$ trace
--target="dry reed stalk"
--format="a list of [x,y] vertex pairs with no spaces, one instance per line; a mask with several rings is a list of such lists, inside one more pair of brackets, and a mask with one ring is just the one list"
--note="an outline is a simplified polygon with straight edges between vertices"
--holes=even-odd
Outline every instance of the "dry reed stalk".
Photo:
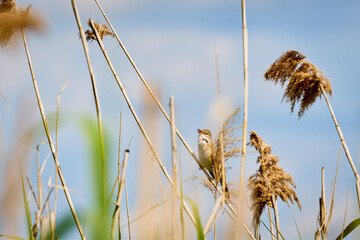
[[[102,170],[103,195],[103,199],[106,199],[106,160],[104,142],[102,123],[101,110],[98,95],[95,77],[92,67],[89,51],[84,30],[81,23],[80,16],[78,12],[75,0],[71,0],[73,10],[76,21],[78,26],[79,32],[83,47],[87,63],[91,81],[97,116],[98,130],[100,141],[101,160]],[[106,204],[105,206],[101,206],[106,209]]]
[[266,72],[264,76],[266,80],[273,80],[276,85],[279,81],[282,86],[288,81],[283,98],[285,100],[291,104],[291,112],[293,112],[296,103],[300,102],[300,108],[298,114],[299,119],[311,105],[315,102],[317,98],[323,95],[325,99],[333,120],[341,142],[345,152],[346,156],[355,176],[358,204],[360,209],[360,176],[355,166],[341,130],[334,113],[326,93],[332,96],[332,89],[328,78],[326,78],[322,72],[315,67],[303,54],[293,50],[289,50],[277,59]]
[[[264,142],[262,138],[258,136],[256,132],[251,131],[250,138],[250,144],[258,151],[260,155],[256,161],[260,164],[259,168],[255,174],[249,177],[248,186],[251,191],[251,196],[252,204],[251,208],[253,211],[253,226],[258,226],[260,222],[260,217],[265,206],[267,205],[275,210],[276,198],[279,197],[289,205],[289,200],[293,205],[295,201],[301,210],[301,205],[293,188],[297,188],[291,175],[287,173],[277,164],[279,160],[277,156],[271,154],[271,147]],[[278,217],[275,211],[276,228],[279,229],[278,220]],[[279,231],[278,229],[278,238],[279,236]]]
[[271,197],[272,205],[274,212],[275,223],[277,234],[277,240],[281,239],[280,238],[280,227],[278,209],[277,205],[277,201],[274,194],[273,193]]
[[[148,145],[159,165],[171,186],[173,187],[173,181],[159,157],[154,148],[141,122],[140,122],[139,118],[134,109],[126,92],[124,87],[119,78],[110,60],[106,50],[96,28],[95,27],[91,19],[90,19],[89,23],[95,35],[100,48],[101,49],[108,64],[120,89],[124,97],[133,116]],[[195,225],[195,219],[185,201],[183,201],[184,206],[185,210],[193,224]],[[179,191],[176,195],[180,196]]]
[[[126,178],[124,181],[125,192],[126,206],[127,212],[128,232],[129,236],[129,240],[131,240],[131,229],[130,224],[131,226],[130,222],[129,207],[128,198],[127,189]],[[120,220],[119,219],[119,224],[120,224]],[[120,227],[119,225],[119,230],[120,228]]]
[[326,215],[326,209],[325,190],[325,186],[324,171],[324,167],[322,167],[321,170],[321,196],[319,200],[320,210],[319,217],[318,221],[319,221],[321,237],[324,240],[326,239],[327,232]]
[[22,28],[21,32],[22,32],[23,41],[28,61],[29,68],[31,73],[34,88],[42,120],[44,129],[47,137],[49,146],[55,163],[58,174],[64,190],[65,196],[67,200],[69,206],[77,227],[79,232],[82,239],[86,239],[86,238],[80,224],[80,222],[74,208],[68,189],[59,164],[54,145],[52,141],[45,113],[41,99],[32,65],[29,51],[27,45],[27,43],[24,30]]
[[170,109],[171,123],[170,125],[171,129],[172,159],[173,182],[172,195],[172,227],[171,231],[172,233],[171,235],[172,239],[176,239],[176,233],[178,233],[177,222],[177,203],[178,181],[178,176],[177,155],[176,134],[175,114],[174,99],[173,95],[170,98]]
[[[111,225],[111,239],[115,239],[117,223],[119,220],[120,210],[121,204],[121,200],[122,194],[124,187],[125,176],[127,168],[128,159],[130,151],[129,149],[126,149],[125,152],[122,166],[122,170],[120,176],[120,181],[118,186],[118,190],[115,208],[113,213]],[[120,236],[121,229],[119,228],[118,230]]]
[[[203,230],[205,237],[210,230],[211,230],[211,225],[213,221],[215,225],[215,221],[217,213],[219,212],[219,208],[222,203],[223,202],[225,198],[225,194],[219,195],[216,201],[209,217],[203,229]],[[215,236],[216,238],[216,235]]]
[[[215,56],[216,67],[217,77],[218,88],[219,106],[219,131],[220,150],[221,170],[221,174],[222,176],[221,181],[222,191],[225,192],[226,190],[226,180],[225,169],[224,150],[223,136],[222,119],[222,104],[221,93],[220,76],[218,63],[218,59],[216,53]],[[226,199],[223,199],[222,206],[224,206],[225,200]]]
[[271,233],[272,240],[275,240],[274,229],[273,223],[272,219],[271,208],[270,206],[267,206],[269,216],[269,220]]
[[240,176],[239,197],[239,204],[241,204],[242,194],[242,190],[244,182],[244,170],[245,166],[246,146],[247,127],[248,107],[248,34],[246,20],[246,2],[247,1],[243,0],[241,1],[242,11],[242,15],[243,49],[243,54],[244,76],[244,99],[243,126],[242,147],[241,170]]
[[343,238],[344,231],[346,220],[347,211],[348,207],[348,202],[349,192],[349,188],[347,188],[347,198],[344,217],[342,228],[340,240],[344,239]]
[[[58,135],[59,121],[60,105],[61,95],[64,90],[68,84],[70,82],[66,82],[62,87],[58,95],[57,104],[56,122],[55,129],[55,140],[56,148],[55,152],[58,159],[58,145],[59,147]],[[53,220],[55,224],[56,215],[57,209],[57,202],[58,188],[55,188],[54,207],[54,214],[53,218],[50,219],[50,224]],[[55,170],[55,184],[57,187],[58,183],[58,175],[56,169]],[[54,230],[56,226],[54,225],[51,226]]]

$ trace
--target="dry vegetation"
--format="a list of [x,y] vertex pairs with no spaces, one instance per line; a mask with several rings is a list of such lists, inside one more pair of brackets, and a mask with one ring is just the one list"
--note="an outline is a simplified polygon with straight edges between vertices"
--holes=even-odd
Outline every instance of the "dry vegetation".
[[[213,229],[215,240],[217,236],[217,219],[224,215],[230,219],[231,223],[225,230],[243,238],[261,239],[260,231],[261,215],[268,206],[270,231],[272,238],[282,239],[276,200],[280,199],[288,205],[296,203],[301,210],[301,205],[295,190],[296,186],[293,177],[279,166],[279,157],[272,154],[271,148],[254,130],[250,134],[250,145],[254,147],[259,154],[257,161],[259,169],[249,177],[247,186],[251,197],[246,203],[252,212],[252,232],[240,210],[242,206],[237,198],[242,186],[227,182],[226,175],[230,170],[231,159],[244,163],[245,158],[246,136],[238,137],[237,131],[243,127],[237,125],[240,109],[234,110],[221,125],[213,141],[212,162],[212,171],[206,171],[175,125],[174,100],[171,100],[171,120],[158,99],[144,79],[120,40],[98,2],[96,1],[109,25],[106,25],[88,20],[88,24],[91,29],[84,32],[77,10],[75,1],[71,0],[79,30],[79,34],[83,44],[91,78],[97,114],[97,127],[84,126],[90,142],[89,153],[94,170],[93,183],[94,198],[97,204],[94,209],[88,209],[91,215],[88,225],[89,239],[121,239],[126,227],[129,239],[131,239],[132,224],[145,216],[156,208],[162,208],[151,217],[152,223],[147,225],[152,226],[141,234],[148,239],[193,239],[186,231],[189,226],[196,231],[198,239],[205,239],[209,231]],[[149,150],[158,186],[161,190],[162,201],[130,220],[130,216],[134,210],[129,207],[126,184],[126,172],[130,151],[126,148],[121,164],[121,116],[120,121],[117,175],[114,183],[110,183],[106,176],[106,158],[99,100],[97,94],[95,77],[91,64],[87,42],[94,42],[98,44],[133,117],[143,136]],[[39,145],[37,149],[37,182],[33,183],[21,172],[22,202],[28,239],[55,239],[63,233],[57,231],[58,221],[56,215],[58,189],[64,192],[70,212],[68,222],[75,223],[81,239],[86,239],[83,222],[80,222],[58,161],[58,125],[61,91],[58,98],[56,128],[56,140],[52,141],[31,61],[26,41],[24,29],[40,30],[44,25],[43,21],[30,11],[30,6],[23,10],[17,7],[16,2],[11,0],[0,0],[0,46],[5,47],[17,32],[21,32],[38,105],[47,140],[44,144],[49,146],[50,152],[42,162],[39,157]],[[152,97],[146,101],[153,101],[171,125],[173,174],[171,176],[156,151],[155,147],[132,105],[129,97],[113,66],[102,41],[105,36],[115,37]],[[299,119],[319,97],[324,96],[327,102],[340,137],[341,142],[355,175],[358,188],[360,180],[339,127],[325,93],[332,94],[332,89],[329,80],[302,54],[291,49],[277,59],[265,73],[265,79],[287,86],[282,99],[291,103],[291,113],[300,101],[300,108],[298,113]],[[203,185],[210,190],[214,197],[214,203],[205,225],[201,223],[199,208],[191,199],[184,196],[181,179],[178,175],[177,155],[178,147],[176,143],[177,137],[203,172],[205,177],[198,177]],[[335,181],[333,189],[330,213],[326,212],[324,186],[321,195],[318,235],[326,239],[332,215],[335,191]],[[170,198],[163,186],[163,180],[157,170],[159,166],[172,191]],[[123,227],[120,221],[124,206],[122,198],[125,191],[127,222]],[[53,172],[45,187],[42,175],[45,170]],[[10,205],[6,196],[1,196],[1,210]],[[55,169],[48,167],[47,160],[50,156],[54,159]],[[15,239],[23,239],[16,236],[7,236],[0,232],[0,237],[7,237]],[[14,180],[10,175],[6,184],[11,185]],[[340,235],[345,237],[349,233],[344,228]],[[244,177],[244,171],[242,167],[239,179]],[[1,217],[9,218],[9,211]],[[244,116],[244,123],[247,124],[247,116]],[[271,215],[271,208],[274,213],[274,221]],[[244,104],[246,115],[248,106]],[[224,179],[226,187],[222,188]],[[151,171],[146,169],[147,174]],[[276,230],[272,229],[275,224]]]

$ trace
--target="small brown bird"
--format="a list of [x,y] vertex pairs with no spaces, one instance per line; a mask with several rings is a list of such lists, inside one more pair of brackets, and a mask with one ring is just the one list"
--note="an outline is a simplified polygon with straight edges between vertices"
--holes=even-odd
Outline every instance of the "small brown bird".
[[198,155],[200,163],[205,169],[207,169],[210,174],[214,177],[213,170],[213,166],[212,153],[214,150],[214,145],[212,141],[212,138],[210,130],[206,129],[201,130],[199,129],[196,131],[199,133],[198,140]]
[[[216,151],[215,145],[212,141],[212,136],[210,130],[206,129],[201,130],[199,129],[196,131],[199,133],[198,140],[198,155],[200,163],[205,169],[209,172],[213,179],[215,179],[215,177],[213,169],[214,163],[214,159],[212,159],[214,151]],[[226,182],[225,184],[225,192],[229,191]],[[220,183],[222,182],[222,178],[220,175]]]

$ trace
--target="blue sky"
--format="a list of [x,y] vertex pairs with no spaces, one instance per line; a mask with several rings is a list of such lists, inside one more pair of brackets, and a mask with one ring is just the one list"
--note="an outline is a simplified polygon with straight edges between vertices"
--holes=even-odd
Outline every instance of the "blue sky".
[[[330,79],[333,89],[333,96],[330,101],[343,131],[356,166],[360,169],[360,110],[359,92],[360,88],[360,27],[360,1],[313,1],[255,0],[247,2],[247,22],[249,34],[249,109],[248,130],[255,130],[272,148],[274,154],[280,156],[280,165],[296,179],[298,196],[303,205],[301,213],[294,205],[290,209],[283,203],[279,204],[282,230],[286,239],[297,239],[297,232],[291,216],[294,217],[304,240],[311,238],[315,231],[320,191],[320,168],[325,167],[327,194],[329,200],[331,184],[334,177],[340,143],[324,99],[319,99],[299,121],[296,114],[290,114],[290,105],[281,101],[284,89],[264,80],[263,75],[271,63],[286,50],[293,49],[303,53]],[[131,0],[115,1],[100,1],[117,32],[144,76],[150,84],[158,87],[162,105],[167,108],[169,96],[174,94],[178,126],[192,148],[196,150],[197,128],[207,128],[217,132],[217,89],[215,59],[215,51],[218,57],[224,108],[227,112],[236,107],[242,108],[243,94],[243,80],[241,6],[239,1],[160,1]],[[40,12],[47,21],[47,29],[40,34],[28,33],[28,42],[41,94],[48,114],[56,111],[56,100],[60,88],[69,81],[68,85],[62,96],[60,140],[60,159],[63,171],[71,189],[81,193],[72,194],[75,206],[90,204],[88,198],[90,191],[87,163],[88,159],[84,144],[84,137],[79,127],[83,114],[96,117],[87,67],[70,1],[18,1],[19,6],[32,5],[32,9]],[[97,46],[94,42],[89,44],[93,66],[98,85],[104,123],[112,142],[112,164],[115,164],[119,113],[121,106],[123,110],[123,123],[127,130],[123,132],[123,147],[127,146],[131,138],[131,156],[128,172],[129,195],[135,204],[138,200],[136,188],[141,158],[139,153],[143,139]],[[2,48],[0,56],[0,90],[13,112],[17,112],[23,101],[31,112],[24,128],[34,125],[40,120],[23,49],[19,41],[15,48]],[[349,202],[347,222],[360,215],[356,205],[354,178],[346,158],[342,152],[335,201],[335,212],[328,238],[333,238],[341,231],[347,190],[349,186]],[[104,43],[133,103],[141,118],[145,117],[143,104],[144,88],[115,40],[106,38]],[[6,155],[16,127],[4,102],[0,101],[1,140],[6,147],[0,149]],[[159,154],[170,171],[169,129],[160,112],[156,110],[159,128],[157,134]],[[183,183],[188,195],[200,202],[208,202],[200,209],[202,217],[206,219],[212,204],[208,200],[211,193],[188,181]],[[83,25],[89,17],[104,23],[94,1],[77,1]],[[182,148],[182,163],[184,178],[201,175],[188,153]],[[40,130],[30,153],[30,175],[34,178],[35,160],[35,144],[46,139]],[[256,168],[256,154],[248,153],[245,172],[247,177],[253,174]],[[240,165],[238,159],[232,159],[229,180],[238,183]],[[43,158],[47,153],[47,147],[43,145]],[[67,211],[65,203],[62,208]]]

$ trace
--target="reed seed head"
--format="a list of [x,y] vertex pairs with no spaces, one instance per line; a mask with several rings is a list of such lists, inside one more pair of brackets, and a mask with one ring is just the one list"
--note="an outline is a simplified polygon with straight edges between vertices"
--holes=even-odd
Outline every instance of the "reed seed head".
[[41,30],[44,26],[44,22],[40,18],[40,17],[30,12],[31,5],[24,10],[20,9],[16,6],[16,2],[12,0],[1,0],[0,5],[0,46],[2,47],[6,46],[14,34],[20,30],[24,29]]
[[255,226],[260,223],[260,217],[266,205],[273,208],[272,200],[272,196],[279,197],[289,206],[289,200],[293,205],[295,201],[301,210],[301,204],[294,190],[296,186],[291,175],[287,173],[278,165],[279,157],[271,154],[271,147],[263,141],[263,140],[255,131],[251,131],[250,138],[250,143],[260,154],[256,162],[260,164],[259,168],[255,174],[249,177],[248,186],[251,191],[251,197],[252,203],[251,208],[253,212],[253,225]]
[[275,84],[280,83],[283,87],[287,81],[288,82],[282,99],[291,103],[291,111],[293,113],[296,103],[300,102],[300,108],[298,114],[298,118],[302,117],[305,112],[316,100],[322,94],[321,87],[322,86],[326,92],[332,95],[332,89],[328,78],[325,77],[323,73],[319,70],[307,59],[305,55],[294,50],[289,50],[277,59],[266,72],[264,76],[266,80],[275,82]]
[[[108,26],[107,25],[96,22],[93,22],[95,26],[97,32],[98,32],[101,39],[102,40],[105,36],[109,35],[109,36],[113,37],[116,35],[111,31],[110,31]],[[85,32],[86,36],[86,40],[90,42],[94,40],[96,40],[96,36],[94,32],[90,30],[88,30]],[[88,21],[88,25],[91,27],[90,18]]]

